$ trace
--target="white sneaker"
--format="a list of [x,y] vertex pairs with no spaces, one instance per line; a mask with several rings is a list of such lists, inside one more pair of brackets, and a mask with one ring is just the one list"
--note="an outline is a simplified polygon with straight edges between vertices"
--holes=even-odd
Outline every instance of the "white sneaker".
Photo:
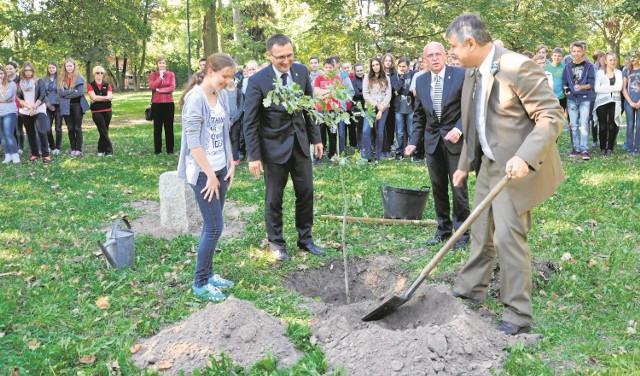
[[14,164],[18,164],[21,163],[20,156],[18,153],[14,153],[16,154],[12,154],[12,160]]
[[19,149],[18,152],[18,154],[23,154],[23,149]]
[[104,155],[104,153],[97,153],[97,157],[103,157]]
[[13,154],[5,154],[5,158],[3,162],[1,163],[6,164],[7,164],[11,162],[13,158],[12,155]]
[[60,150],[58,149],[53,149],[51,152],[51,154],[55,155],[59,155],[60,154]]

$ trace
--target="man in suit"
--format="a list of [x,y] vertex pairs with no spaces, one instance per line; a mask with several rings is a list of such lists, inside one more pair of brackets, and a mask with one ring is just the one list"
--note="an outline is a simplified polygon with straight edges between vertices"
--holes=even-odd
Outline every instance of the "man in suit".
[[307,68],[303,65],[295,63],[292,43],[288,36],[277,34],[268,39],[267,44],[268,57],[271,64],[249,78],[245,101],[244,130],[250,171],[257,179],[264,170],[265,188],[265,218],[267,233],[271,251],[278,261],[284,261],[289,259],[283,234],[282,209],[284,189],[290,174],[293,183],[296,198],[295,209],[296,227],[298,234],[298,248],[316,255],[325,255],[324,251],[315,245],[312,238],[313,212],[313,187],[312,166],[310,156],[310,144],[314,145],[315,158],[321,158],[323,151],[319,129],[309,116],[300,112],[289,114],[281,104],[264,107],[263,100],[274,87],[275,79],[284,84],[295,82],[304,90],[305,95],[312,96],[313,92]]
[[476,300],[486,299],[497,252],[500,262],[500,295],[505,307],[498,329],[512,335],[529,331],[532,320],[531,293],[532,284],[531,255],[527,240],[531,224],[531,210],[538,204],[553,194],[564,180],[564,176],[556,141],[563,128],[563,112],[548,83],[545,74],[531,59],[494,45],[486,25],[476,14],[462,14],[449,26],[445,34],[451,46],[450,53],[456,56],[467,69],[462,91],[462,124],[465,137],[458,168],[453,177],[454,186],[462,186],[472,168],[476,171],[475,202],[479,203],[506,174],[511,180],[507,187],[494,199],[490,207],[482,213],[472,227],[470,258],[460,271],[452,294],[457,297]]
[[[430,67],[430,72],[420,76],[416,83],[416,105],[414,113],[413,130],[409,144],[405,149],[405,155],[409,156],[414,152],[419,141],[423,139],[428,170],[431,181],[438,225],[436,233],[427,243],[428,246],[433,246],[447,240],[451,236],[453,228],[458,229],[470,214],[466,179],[459,188],[452,186],[453,206],[453,221],[450,214],[449,185],[457,168],[462,145],[461,94],[465,70],[457,67],[450,67],[445,64],[446,53],[442,43],[432,42],[425,46],[423,55]],[[455,243],[454,250],[465,248],[470,235],[466,233]]]

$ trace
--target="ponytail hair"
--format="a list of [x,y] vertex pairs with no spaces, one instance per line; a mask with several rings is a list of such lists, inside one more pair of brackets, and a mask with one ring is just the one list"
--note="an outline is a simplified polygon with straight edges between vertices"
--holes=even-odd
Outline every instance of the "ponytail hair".
[[184,99],[187,93],[195,86],[201,84],[205,76],[205,72],[203,71],[196,71],[191,77],[191,78],[185,87],[179,101],[180,108],[183,109],[182,108],[184,104]]
[[193,74],[190,80],[186,86],[180,98],[179,103],[180,107],[182,108],[184,104],[184,99],[187,93],[196,85],[201,84],[210,69],[214,72],[218,72],[227,67],[233,67],[235,70],[236,64],[231,55],[224,53],[214,53],[207,58],[204,69]]

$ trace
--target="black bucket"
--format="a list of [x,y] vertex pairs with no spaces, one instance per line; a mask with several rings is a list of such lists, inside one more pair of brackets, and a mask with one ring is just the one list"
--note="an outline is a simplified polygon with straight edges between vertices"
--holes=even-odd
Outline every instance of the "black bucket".
[[399,188],[390,186],[383,183],[381,187],[381,191],[383,200],[384,217],[392,219],[403,219],[418,220],[422,219],[431,187],[425,186],[419,189],[405,188]]

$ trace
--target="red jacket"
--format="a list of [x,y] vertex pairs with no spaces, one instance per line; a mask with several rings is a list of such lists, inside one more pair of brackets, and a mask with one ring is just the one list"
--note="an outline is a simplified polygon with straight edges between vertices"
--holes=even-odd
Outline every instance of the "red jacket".
[[174,101],[172,94],[176,87],[175,75],[173,72],[166,70],[162,79],[159,71],[154,71],[150,73],[150,77],[149,81],[152,94],[152,103],[173,103]]

